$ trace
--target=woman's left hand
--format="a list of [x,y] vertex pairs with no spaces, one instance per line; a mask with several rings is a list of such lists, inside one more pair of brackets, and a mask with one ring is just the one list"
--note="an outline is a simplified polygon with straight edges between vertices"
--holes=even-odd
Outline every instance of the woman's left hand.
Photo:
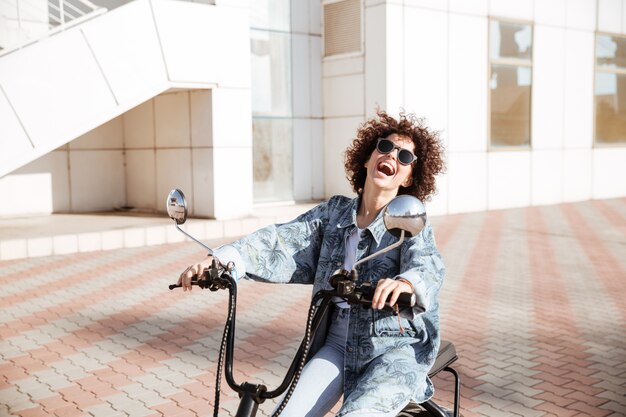
[[[385,278],[380,280],[379,280],[372,298],[372,309],[382,309],[385,305],[386,300],[389,298],[389,303],[392,306],[396,304],[398,298],[401,293],[412,293],[412,287],[407,282],[400,280]],[[391,293],[391,298],[388,297]]]

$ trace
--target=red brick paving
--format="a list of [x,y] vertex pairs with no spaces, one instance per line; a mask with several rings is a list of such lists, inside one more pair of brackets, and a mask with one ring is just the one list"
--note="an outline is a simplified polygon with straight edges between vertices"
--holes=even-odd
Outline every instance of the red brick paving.
[[[443,335],[455,342],[460,358],[456,366],[462,377],[462,409],[464,416],[626,416],[626,348],[623,335],[626,325],[626,275],[623,249],[626,244],[626,198],[542,207],[447,216],[433,219],[438,242],[447,264],[447,278],[441,297]],[[144,416],[212,416],[215,365],[227,300],[225,294],[196,290],[190,294],[168,291],[166,287],[187,264],[201,256],[202,250],[189,243],[145,248],[108,251],[0,263],[0,358],[0,416]],[[248,379],[274,386],[281,380],[286,363],[297,347],[308,307],[309,287],[241,282],[235,373],[237,381]],[[450,376],[438,376],[436,399],[450,406],[452,383]],[[234,415],[239,401],[223,380],[222,415]],[[20,279],[46,284],[33,288],[10,285]],[[270,415],[272,401],[262,405],[259,414]]]

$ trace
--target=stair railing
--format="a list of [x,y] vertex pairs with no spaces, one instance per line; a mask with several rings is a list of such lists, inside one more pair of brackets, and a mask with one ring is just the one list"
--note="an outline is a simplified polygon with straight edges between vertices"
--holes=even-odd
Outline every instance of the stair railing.
[[[47,11],[42,10],[41,0],[0,0],[0,11],[4,12],[0,17],[0,25],[7,21],[14,21],[13,26],[12,40],[0,39],[0,56],[6,55],[45,38],[65,30],[101,14],[106,13],[107,9],[96,5],[87,0],[47,0]],[[40,23],[41,31],[32,31],[35,23]]]

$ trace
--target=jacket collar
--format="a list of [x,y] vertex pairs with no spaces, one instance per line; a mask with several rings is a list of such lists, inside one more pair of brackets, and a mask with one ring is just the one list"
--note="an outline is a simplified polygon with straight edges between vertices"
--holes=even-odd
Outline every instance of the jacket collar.
[[[357,227],[356,218],[360,200],[360,196],[353,199],[347,206],[345,210],[341,214],[338,219],[337,228],[350,228],[351,230]],[[377,215],[373,222],[367,226],[366,230],[369,230],[375,240],[377,245],[379,245],[386,230],[383,220],[383,216],[384,208]]]

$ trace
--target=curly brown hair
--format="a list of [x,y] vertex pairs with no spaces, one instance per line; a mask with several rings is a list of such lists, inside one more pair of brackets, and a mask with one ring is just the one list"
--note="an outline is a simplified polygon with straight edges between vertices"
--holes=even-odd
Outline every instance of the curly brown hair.
[[357,131],[357,136],[345,153],[345,167],[346,175],[356,193],[362,194],[367,174],[365,164],[375,149],[379,138],[385,138],[394,133],[412,140],[415,146],[415,153],[417,160],[413,163],[412,182],[408,187],[400,187],[398,194],[406,194],[413,195],[423,201],[429,200],[436,189],[435,180],[437,175],[445,171],[444,152],[437,133],[429,130],[424,124],[424,120],[413,115],[400,112],[399,119],[389,116],[385,111],[377,110],[377,116],[365,122]]

